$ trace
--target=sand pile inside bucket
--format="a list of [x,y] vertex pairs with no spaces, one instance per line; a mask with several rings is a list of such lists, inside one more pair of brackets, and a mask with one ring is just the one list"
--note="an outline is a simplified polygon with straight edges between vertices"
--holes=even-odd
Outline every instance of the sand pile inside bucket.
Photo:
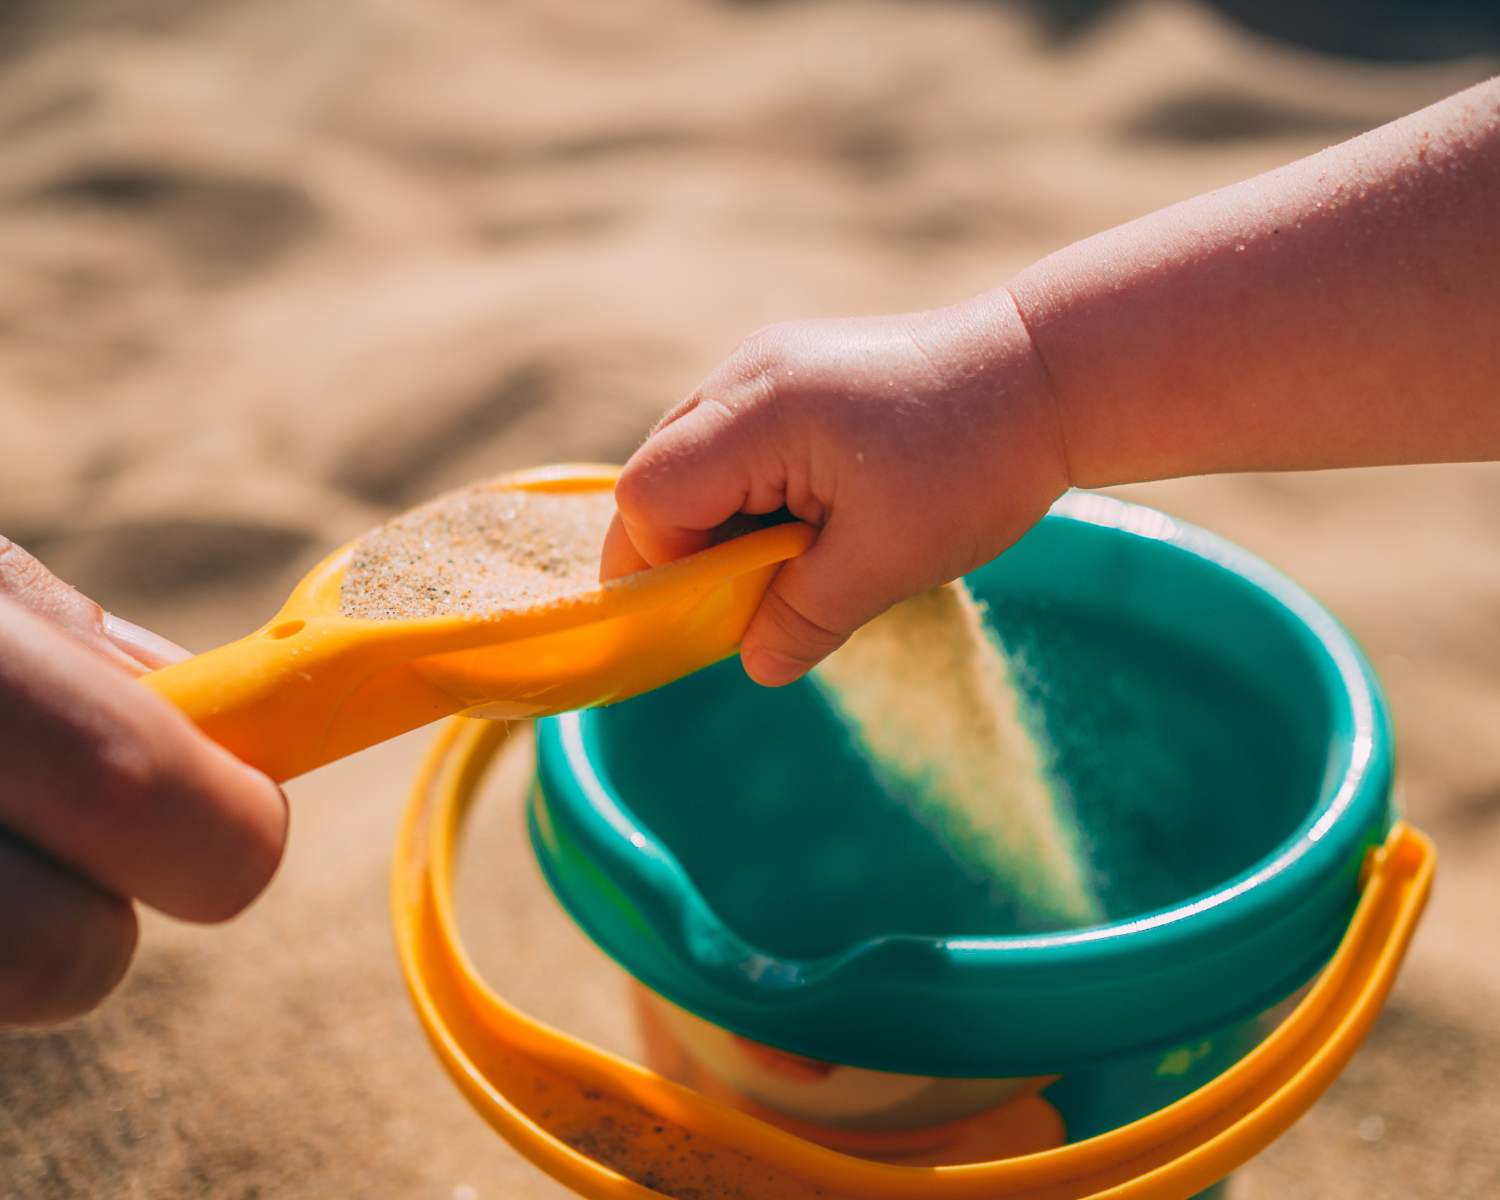
[[596,588],[600,549],[615,506],[609,489],[581,492],[531,491],[481,483],[446,495],[400,515],[369,533],[357,543],[341,586],[341,612],[348,617],[382,620],[426,617],[459,613],[486,613],[530,607]]
[[1076,831],[1048,779],[1044,758],[1025,721],[1022,698],[1014,686],[1004,652],[984,622],[980,607],[962,581],[908,599],[865,626],[811,675],[891,787],[915,806],[919,815],[960,858],[1011,894],[1037,918],[1066,925],[1094,923],[1102,914],[1078,854]]

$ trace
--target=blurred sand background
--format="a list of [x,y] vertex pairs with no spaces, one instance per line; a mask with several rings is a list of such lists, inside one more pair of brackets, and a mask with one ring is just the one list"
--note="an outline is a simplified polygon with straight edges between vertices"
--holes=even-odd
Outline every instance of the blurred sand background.
[[[1298,156],[1409,111],[1495,71],[1495,22],[1482,5],[1249,5],[1263,31],[1195,3],[744,3],[429,0],[7,1],[0,26],[0,527],[112,609],[200,649],[253,628],[323,549],[442,487],[511,467],[564,459],[623,459],[654,417],[755,326],[786,317],[904,309],[962,298],[1074,238]],[[0,1197],[557,1197],[563,1193],[498,1141],[453,1091],[421,1038],[395,971],[386,914],[386,861],[407,780],[428,737],[420,733],[295,783],[290,853],[269,895],[228,928],[208,931],[148,918],[140,958],[121,992],[96,1016],[57,1032],[0,1036]],[[1389,1010],[1361,1056],[1310,1116],[1240,1175],[1240,1200],[1500,1196],[1500,468],[1481,466],[1178,482],[1130,491],[1244,542],[1313,588],[1362,638],[1388,685],[1399,722],[1403,803],[1444,854],[1438,893]],[[464,890],[477,953],[504,991],[607,1042],[624,1035],[615,982],[538,892],[510,802],[487,809]]]

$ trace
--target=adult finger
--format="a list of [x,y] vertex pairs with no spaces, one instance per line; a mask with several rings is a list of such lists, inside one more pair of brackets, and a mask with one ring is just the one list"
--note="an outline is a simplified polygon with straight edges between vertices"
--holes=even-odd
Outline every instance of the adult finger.
[[139,934],[133,908],[127,901],[100,890],[60,864],[11,837],[0,832],[0,974],[0,1024],[30,1024],[52,1022],[82,1014],[97,1005],[123,978]]
[[190,658],[191,654],[188,650],[152,631],[112,613],[104,612],[102,622],[102,633],[114,647],[123,651],[147,670],[154,670]]
[[0,789],[0,824],[111,892],[141,900],[172,915],[201,922],[227,919],[246,905],[268,882],[279,860],[287,822],[285,801],[273,783],[202,736],[181,714],[46,621],[8,601],[0,600],[0,763],[6,782]]
[[53,622],[99,653],[134,673],[154,669],[188,657],[188,651],[140,626],[104,611],[101,606],[58,578],[25,549],[0,534],[0,593]]

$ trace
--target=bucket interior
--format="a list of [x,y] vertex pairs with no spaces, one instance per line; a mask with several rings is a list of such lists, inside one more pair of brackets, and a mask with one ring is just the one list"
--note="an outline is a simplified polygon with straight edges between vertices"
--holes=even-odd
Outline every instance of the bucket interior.
[[[1075,823],[1089,876],[1111,922],[1161,910],[1244,874],[1318,815],[1340,771],[1341,718],[1317,641],[1287,608],[1232,568],[1172,542],[1053,516],[1009,553],[968,578],[1005,646],[1049,763],[1065,819]],[[1001,888],[966,864],[883,782],[820,691],[806,681],[774,692],[751,684],[732,661],[638,699],[584,715],[596,768],[634,815],[676,859],[721,921],[747,942],[778,958],[813,960],[892,933],[952,937],[1034,932],[1044,927]]]

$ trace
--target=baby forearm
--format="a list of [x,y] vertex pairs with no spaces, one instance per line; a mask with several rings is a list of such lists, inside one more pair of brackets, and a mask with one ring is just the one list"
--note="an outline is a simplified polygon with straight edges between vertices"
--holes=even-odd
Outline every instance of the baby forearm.
[[1500,457],[1500,84],[1499,78],[1310,158],[1098,235],[1039,261],[1009,286],[1051,382],[1074,484],[1089,486],[1215,471],[1283,469]]

